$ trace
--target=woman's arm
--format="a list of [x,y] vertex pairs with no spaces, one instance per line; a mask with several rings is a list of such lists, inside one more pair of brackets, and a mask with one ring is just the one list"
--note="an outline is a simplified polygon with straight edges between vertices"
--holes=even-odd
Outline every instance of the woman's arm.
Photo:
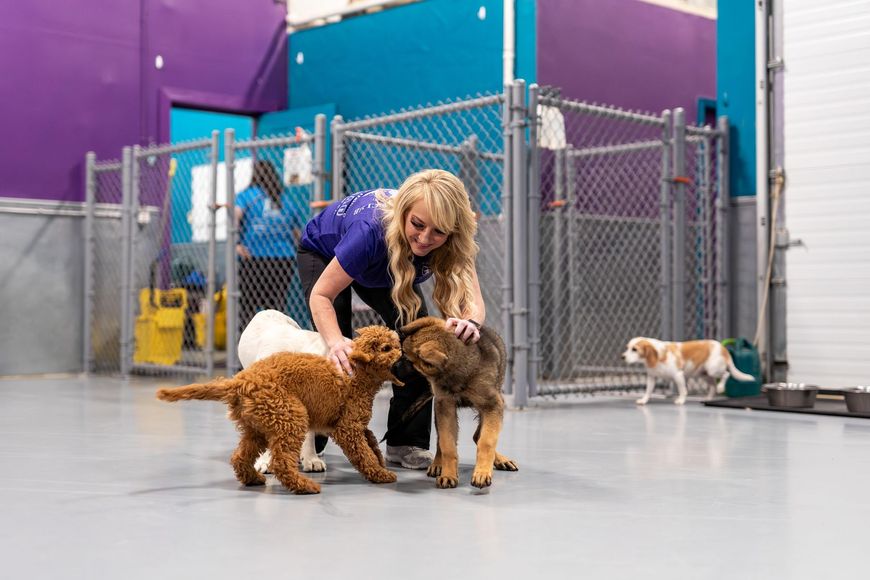
[[485,304],[483,299],[476,268],[472,270],[472,289],[474,300],[473,304],[467,305],[463,313],[463,318],[473,320],[482,325],[485,320]]
[[330,350],[328,356],[337,367],[348,374],[352,374],[352,366],[348,358],[352,348],[351,341],[342,336],[333,303],[338,294],[351,284],[352,279],[341,266],[336,258],[333,258],[322,273],[313,287],[309,299],[309,305],[314,323],[318,331],[322,335]]
[[472,272],[472,283],[473,303],[467,305],[463,311],[462,318],[448,318],[446,322],[446,328],[454,327],[454,332],[457,337],[465,342],[476,342],[480,339],[479,326],[483,324],[485,319],[485,305],[480,287],[478,276],[475,268]]

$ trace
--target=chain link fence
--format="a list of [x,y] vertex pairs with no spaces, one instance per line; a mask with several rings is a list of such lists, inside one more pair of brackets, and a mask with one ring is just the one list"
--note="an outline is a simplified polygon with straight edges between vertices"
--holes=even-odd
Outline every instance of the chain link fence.
[[[478,268],[489,324],[505,338],[510,360],[506,389],[520,407],[535,396],[632,390],[645,384],[642,369],[624,366],[620,355],[631,336],[644,335],[676,340],[727,337],[727,145],[725,120],[716,128],[686,126],[683,111],[646,114],[561,98],[557,90],[528,87],[518,80],[502,92],[347,122],[336,115],[327,133],[325,116],[317,116],[313,135],[300,130],[236,142],[232,130],[225,131],[223,149],[216,130],[210,139],[168,146],[125,148],[122,161],[98,162],[88,155],[88,324],[85,358],[88,370],[102,371],[212,374],[216,368],[238,370],[236,347],[240,332],[255,312],[266,307],[284,311],[307,329],[311,323],[294,260],[300,231],[312,214],[330,201],[369,188],[397,188],[411,173],[434,167],[450,170],[464,182],[478,217]],[[354,326],[380,322],[378,315],[355,299]],[[431,283],[423,289],[432,312]],[[112,218],[100,224],[100,211]]]

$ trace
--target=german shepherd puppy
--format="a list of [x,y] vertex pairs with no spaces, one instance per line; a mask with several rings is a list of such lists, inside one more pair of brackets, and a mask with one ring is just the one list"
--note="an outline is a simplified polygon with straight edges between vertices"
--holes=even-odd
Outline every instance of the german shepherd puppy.
[[519,468],[514,461],[498,453],[496,447],[503,420],[504,404],[501,388],[505,378],[506,356],[504,343],[500,336],[488,327],[481,328],[479,342],[467,345],[445,327],[445,320],[433,317],[423,317],[401,328],[403,353],[414,367],[429,380],[434,396],[435,421],[437,433],[437,452],[427,474],[435,478],[437,488],[455,488],[458,484],[458,456],[457,445],[458,423],[457,407],[472,407],[478,414],[479,422],[473,438],[477,446],[477,457],[471,483],[477,488],[491,486],[493,466],[498,470],[515,471]]

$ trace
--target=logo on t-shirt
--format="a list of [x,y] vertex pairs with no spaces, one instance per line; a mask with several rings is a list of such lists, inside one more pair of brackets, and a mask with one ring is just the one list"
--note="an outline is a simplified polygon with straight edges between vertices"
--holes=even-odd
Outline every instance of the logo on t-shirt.
[[336,217],[343,217],[346,215],[349,208],[358,198],[371,192],[358,192],[344,199],[339,205],[336,210]]

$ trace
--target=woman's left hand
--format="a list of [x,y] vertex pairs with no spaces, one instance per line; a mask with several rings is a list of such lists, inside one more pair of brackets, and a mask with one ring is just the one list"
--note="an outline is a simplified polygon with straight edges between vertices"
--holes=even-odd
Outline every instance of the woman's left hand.
[[480,333],[478,327],[474,323],[469,320],[454,318],[448,318],[446,321],[446,328],[449,329],[453,328],[454,334],[461,340],[467,344],[470,343],[476,343],[480,338]]

